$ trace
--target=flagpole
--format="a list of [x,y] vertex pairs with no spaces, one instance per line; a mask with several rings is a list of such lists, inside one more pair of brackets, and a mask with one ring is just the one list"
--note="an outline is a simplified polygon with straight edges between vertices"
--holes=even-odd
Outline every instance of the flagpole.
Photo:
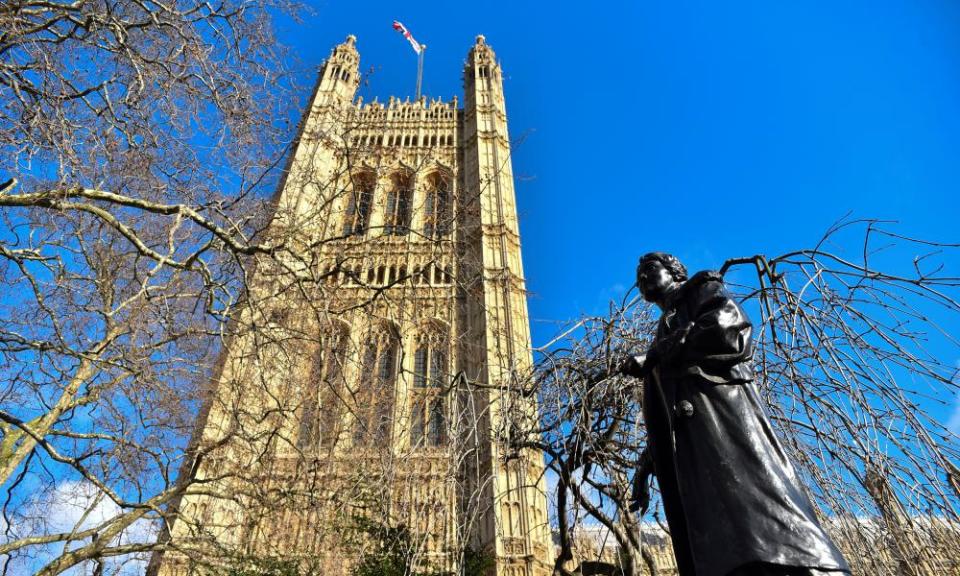
[[403,35],[417,54],[418,58],[417,67],[416,96],[416,100],[419,101],[421,95],[424,52],[428,46],[417,42],[403,24],[394,19],[393,28]]
[[423,67],[424,53],[426,49],[426,45],[421,45],[421,49],[418,54],[418,67],[417,74],[416,95],[416,99],[419,100],[421,95],[422,77]]

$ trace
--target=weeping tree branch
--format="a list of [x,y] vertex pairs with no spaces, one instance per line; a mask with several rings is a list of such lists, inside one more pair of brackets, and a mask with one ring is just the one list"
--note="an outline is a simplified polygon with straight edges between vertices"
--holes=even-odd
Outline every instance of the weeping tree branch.
[[[917,239],[890,230],[891,222],[845,219],[832,226],[813,247],[774,256],[760,254],[726,260],[719,269],[753,318],[758,385],[773,421],[829,527],[858,570],[868,573],[933,573],[948,560],[960,556],[960,496],[957,470],[960,457],[957,434],[943,423],[958,390],[957,366],[958,340],[949,328],[960,320],[960,277],[953,273],[960,257],[957,244]],[[640,557],[650,566],[652,555],[637,538],[621,529],[617,519],[630,517],[629,496],[616,479],[633,477],[646,441],[640,409],[643,400],[638,381],[618,376],[606,377],[625,355],[645,352],[655,319],[651,308],[624,303],[611,305],[608,316],[581,318],[543,348],[531,380],[540,397],[541,414],[535,434],[546,447],[548,467],[556,476],[555,509],[561,534],[557,572],[566,574],[580,561],[596,559],[577,547],[577,534],[585,524],[605,525],[624,558],[624,574],[636,574]],[[857,256],[824,249],[828,246],[856,246]],[[660,514],[655,496],[654,516]]]

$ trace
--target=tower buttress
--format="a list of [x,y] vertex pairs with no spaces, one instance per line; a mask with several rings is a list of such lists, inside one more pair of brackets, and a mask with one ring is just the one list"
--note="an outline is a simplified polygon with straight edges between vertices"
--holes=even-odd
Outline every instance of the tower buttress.
[[[465,102],[462,145],[464,190],[469,202],[476,203],[472,210],[466,210],[470,222],[467,228],[473,271],[481,280],[482,294],[474,295],[470,304],[475,310],[467,316],[478,319],[472,328],[479,337],[481,362],[473,368],[480,381],[501,390],[488,396],[490,430],[503,430],[506,410],[519,410],[531,418],[536,418],[536,403],[513,392],[516,383],[527,377],[532,366],[532,353],[508,129],[501,66],[483,36],[478,36],[468,55],[464,71]],[[521,458],[507,462],[494,440],[485,445],[484,457],[491,476],[487,485],[493,510],[480,529],[480,541],[495,548],[498,574],[533,576],[552,573],[552,554],[543,483],[543,455],[530,451]]]
[[304,115],[299,135],[278,203],[279,207],[272,226],[293,230],[305,227],[324,227],[324,222],[316,222],[317,210],[340,192],[333,176],[337,170],[336,150],[343,148],[351,128],[355,124],[353,100],[359,85],[359,55],[356,45],[356,37],[352,34],[331,50],[330,56],[321,65],[308,112]]

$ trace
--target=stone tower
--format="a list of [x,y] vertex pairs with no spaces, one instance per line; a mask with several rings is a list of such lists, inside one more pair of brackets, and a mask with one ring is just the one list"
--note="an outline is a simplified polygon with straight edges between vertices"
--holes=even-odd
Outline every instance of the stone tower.
[[[501,576],[544,576],[552,572],[553,554],[547,515],[542,454],[533,451],[505,452],[500,440],[508,430],[507,412],[533,417],[537,406],[516,389],[533,364],[501,68],[483,36],[478,36],[464,63],[464,102],[421,99],[365,103],[355,97],[360,78],[356,39],[351,35],[325,60],[279,193],[269,234],[292,249],[283,266],[258,268],[239,325],[244,327],[229,341],[190,453],[204,455],[189,468],[203,487],[182,497],[169,537],[175,551],[154,559],[152,571],[177,575],[224,551],[241,562],[264,557],[294,559],[323,574],[345,574],[371,550],[371,529],[403,527],[418,567],[457,571],[470,551],[492,561],[487,572]],[[312,280],[291,291],[290,276]]]

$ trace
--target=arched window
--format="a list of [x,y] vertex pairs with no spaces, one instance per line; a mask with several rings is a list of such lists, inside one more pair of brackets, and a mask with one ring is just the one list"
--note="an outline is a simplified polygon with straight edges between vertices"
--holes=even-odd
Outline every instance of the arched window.
[[415,354],[414,383],[414,388],[440,388],[444,386],[447,373],[447,353],[445,340],[440,334],[432,334],[419,340]]
[[448,342],[446,331],[436,326],[431,326],[418,337],[414,358],[413,393],[411,399],[411,447],[421,446],[438,447],[447,444],[445,388],[449,377]]
[[375,184],[373,174],[364,174],[354,177],[352,188],[348,196],[348,202],[344,217],[342,236],[359,235],[363,234],[367,231]]
[[395,175],[392,179],[392,185],[387,197],[384,221],[384,233],[388,235],[405,235],[409,232],[410,221],[412,189],[412,178],[408,175]]
[[311,369],[311,375],[306,392],[297,443],[300,450],[313,451],[319,446],[330,447],[335,445],[339,435],[344,393],[344,374],[348,351],[349,333],[346,326],[338,325],[328,330],[322,339]]
[[439,174],[434,173],[427,178],[424,205],[423,235],[428,238],[438,238],[446,235],[450,228],[450,199],[449,182]]
[[364,346],[358,391],[355,396],[357,404],[353,438],[355,445],[382,445],[389,442],[393,417],[393,407],[399,351],[399,340],[394,329],[390,327],[379,327],[372,331]]

